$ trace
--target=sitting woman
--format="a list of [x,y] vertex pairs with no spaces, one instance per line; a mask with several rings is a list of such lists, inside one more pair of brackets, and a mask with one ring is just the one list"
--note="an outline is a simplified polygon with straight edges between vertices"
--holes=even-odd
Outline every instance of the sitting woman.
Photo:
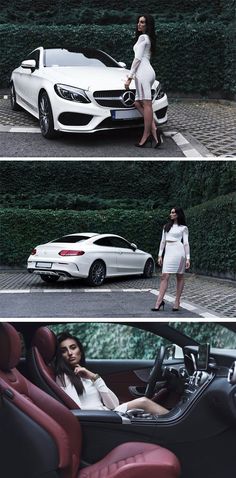
[[125,413],[127,410],[136,409],[142,409],[147,413],[155,415],[164,415],[170,411],[149,399],[145,397],[138,398],[128,402],[120,404],[118,399],[114,393],[107,387],[103,379],[98,375],[88,370],[85,366],[85,355],[83,347],[79,340],[68,332],[64,332],[58,336],[58,347],[56,361],[56,379],[57,383],[78,405],[81,409],[94,410],[112,410]]

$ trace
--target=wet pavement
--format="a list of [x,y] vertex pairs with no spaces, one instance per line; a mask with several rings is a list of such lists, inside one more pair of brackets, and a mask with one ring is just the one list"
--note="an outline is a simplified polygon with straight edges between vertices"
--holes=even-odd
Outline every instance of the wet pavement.
[[[159,288],[160,280],[160,273],[149,280],[138,277],[130,277],[119,279],[108,280],[101,286],[95,289],[87,286],[84,281],[74,280],[60,280],[53,284],[46,284],[39,277],[22,270],[18,271],[12,270],[8,270],[0,272],[0,293],[49,292],[86,292],[91,291],[104,293],[113,292],[139,292],[137,291],[145,292],[150,291],[153,295],[153,302],[155,302],[155,296]],[[182,307],[195,312],[204,317],[210,317],[211,314],[221,318],[225,317],[236,318],[236,282],[232,281],[186,273],[185,278],[185,286],[182,298]],[[175,277],[169,279],[170,280],[166,298],[167,304],[173,304],[175,293]],[[130,293],[126,300],[130,300]],[[179,316],[177,312],[176,318]]]

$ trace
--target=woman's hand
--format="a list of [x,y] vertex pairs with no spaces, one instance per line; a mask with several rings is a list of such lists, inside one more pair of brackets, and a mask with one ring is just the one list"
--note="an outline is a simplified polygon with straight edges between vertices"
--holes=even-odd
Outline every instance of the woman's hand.
[[159,256],[157,262],[157,264],[161,267],[163,262],[162,258],[163,257]]
[[74,373],[77,375],[79,375],[83,378],[89,379],[93,381],[97,376],[97,374],[95,374],[84,367],[79,366],[81,365],[76,365],[74,369]]
[[190,261],[188,258],[186,261],[185,268],[188,270],[190,267]]
[[125,88],[125,89],[129,89],[132,79],[133,78],[127,78],[124,84]]

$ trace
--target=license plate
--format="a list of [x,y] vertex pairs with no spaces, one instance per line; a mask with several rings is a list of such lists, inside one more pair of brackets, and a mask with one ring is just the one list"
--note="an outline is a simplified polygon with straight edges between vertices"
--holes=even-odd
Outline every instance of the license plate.
[[52,263],[46,262],[36,262],[36,267],[41,268],[45,268],[50,269],[52,267]]
[[123,120],[121,119],[127,120],[141,117],[140,113],[135,109],[131,110],[112,110],[111,112],[111,116],[113,120]]

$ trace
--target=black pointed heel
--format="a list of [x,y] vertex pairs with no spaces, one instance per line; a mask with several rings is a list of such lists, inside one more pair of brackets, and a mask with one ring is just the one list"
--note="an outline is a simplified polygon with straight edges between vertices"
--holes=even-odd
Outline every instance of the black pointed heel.
[[173,311],[175,312],[181,310],[178,308],[173,307],[172,310]]
[[152,138],[150,134],[147,139],[146,139],[144,143],[141,144],[137,143],[134,145],[137,147],[143,148],[144,147],[150,142],[150,148],[152,145]]
[[159,130],[157,128],[157,137],[158,141],[156,143],[155,141],[154,149],[156,149],[156,148],[160,147],[163,142],[163,137]]
[[152,308],[151,310],[154,311],[159,311],[162,306],[164,312],[165,301],[163,299],[162,301],[159,306],[159,307]]

